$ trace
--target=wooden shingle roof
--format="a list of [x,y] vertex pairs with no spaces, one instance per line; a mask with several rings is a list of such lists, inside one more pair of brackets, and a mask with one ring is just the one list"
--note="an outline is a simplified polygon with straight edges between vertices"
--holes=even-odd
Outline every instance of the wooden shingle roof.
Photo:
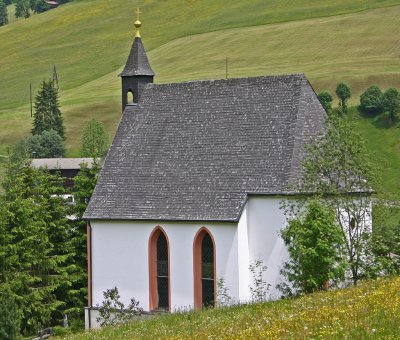
[[289,194],[289,184],[299,178],[301,161],[305,145],[323,129],[324,111],[304,74],[283,76],[261,77],[167,84],[147,84],[138,104],[126,107],[91,200],[84,216],[87,219],[215,221],[237,221],[249,194]]

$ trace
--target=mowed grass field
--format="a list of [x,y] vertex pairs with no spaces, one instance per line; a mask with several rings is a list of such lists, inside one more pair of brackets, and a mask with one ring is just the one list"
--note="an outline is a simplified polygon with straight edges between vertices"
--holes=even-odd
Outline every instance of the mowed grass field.
[[[250,2],[214,0],[172,0],[166,1],[146,0],[141,2],[143,27],[142,36],[153,68],[157,74],[156,82],[170,82],[225,77],[225,61],[227,56],[229,77],[241,77],[272,74],[305,73],[318,93],[322,89],[332,90],[339,81],[349,82],[353,90],[352,104],[356,104],[360,93],[370,85],[377,84],[384,88],[392,86],[400,87],[400,0],[339,0],[324,2],[313,0],[255,0]],[[19,138],[28,135],[31,127],[29,103],[29,82],[37,90],[42,80],[51,77],[53,64],[57,66],[61,89],[60,96],[67,132],[66,142],[69,156],[77,156],[83,127],[93,117],[105,123],[109,133],[113,134],[120,118],[120,80],[117,76],[125,62],[133,39],[136,0],[81,0],[64,5],[57,9],[26,19],[19,19],[0,29],[0,140],[0,154],[6,153],[6,149]],[[393,128],[380,128],[371,120],[362,120],[356,123],[362,133],[372,141],[368,146],[372,154],[384,148],[390,164],[382,172],[392,180],[383,182],[387,188],[398,188],[392,173],[400,163],[400,140]],[[380,144],[371,139],[372,134]]]
[[205,310],[180,314],[167,315],[144,321],[118,326],[105,328],[99,331],[87,332],[65,337],[70,340],[99,339],[398,339],[400,323],[400,277],[390,279],[383,279],[361,284],[357,287],[334,291],[312,294],[298,298],[260,304]]

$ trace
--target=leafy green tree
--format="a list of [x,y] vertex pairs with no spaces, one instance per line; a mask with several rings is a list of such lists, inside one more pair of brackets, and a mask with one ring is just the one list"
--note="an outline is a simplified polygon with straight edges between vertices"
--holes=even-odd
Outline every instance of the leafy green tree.
[[70,273],[72,269],[65,264],[72,254],[72,250],[67,220],[68,211],[67,206],[63,199],[56,195],[62,192],[62,179],[53,177],[47,172],[32,168],[27,161],[15,163],[7,162],[4,183],[5,194],[2,206],[3,212],[1,219],[1,225],[0,277],[11,289],[21,315],[21,333],[25,335],[35,334],[39,329],[50,326],[54,315],[65,307],[65,301],[59,300],[61,288],[70,286]]
[[0,0],[0,27],[5,25],[8,24],[8,14],[6,4],[3,0]]
[[367,266],[368,276],[370,278],[376,278],[383,275],[400,275],[400,224],[386,228],[382,228],[378,231],[374,230],[370,249],[374,253],[376,260]]
[[29,137],[25,137],[21,139],[18,140],[12,147],[10,156],[13,163],[21,162],[26,159],[32,158],[32,154],[30,148],[30,144],[31,136]]
[[29,18],[31,15],[30,11],[31,9],[32,1],[30,0],[13,0],[13,1],[15,5],[15,15],[17,18],[20,17]]
[[[327,118],[325,133],[307,147],[303,165],[303,176],[297,188],[298,192],[314,193],[319,196],[326,207],[335,212],[336,221],[340,228],[345,245],[345,252],[349,270],[347,277],[355,284],[362,278],[365,272],[364,265],[372,255],[366,250],[371,237],[371,199],[373,172],[369,159],[365,151],[362,138],[355,130],[348,118],[339,116],[334,110]],[[287,206],[287,216],[299,216],[301,205],[306,199],[298,201],[298,206]]]
[[63,139],[59,136],[57,132],[52,130],[48,130],[50,131],[45,131],[41,134],[34,135],[29,138],[28,141],[29,152],[32,158],[54,158],[63,157],[65,153],[65,148]]
[[384,110],[389,113],[389,117],[391,122],[392,122],[396,119],[396,115],[397,113],[400,109],[400,95],[397,89],[393,88],[390,88],[384,92],[383,97],[383,102]]
[[377,114],[382,112],[383,108],[383,96],[382,92],[379,87],[374,85],[375,86],[370,86],[360,97],[360,110],[365,113],[373,114]]
[[332,109],[332,103],[333,99],[331,94],[327,91],[322,91],[322,92],[318,94],[318,98],[321,104],[325,110],[326,112],[330,112]]
[[23,161],[28,158],[54,158],[63,157],[65,153],[65,148],[63,140],[55,131],[51,130],[49,131],[45,131],[41,134],[23,138],[17,141],[14,145],[12,149],[11,157],[13,162]]
[[343,83],[339,83],[336,88],[336,94],[339,99],[339,107],[340,107],[343,114],[345,114],[347,111],[347,104],[348,100],[351,96],[351,90],[349,86],[347,84]]
[[64,130],[62,114],[59,108],[58,91],[53,85],[53,83],[50,79],[49,82],[43,81],[37,95],[35,99],[35,106],[34,119],[32,133],[34,135],[41,134],[45,131],[54,130],[64,139]]
[[109,146],[108,139],[108,135],[104,126],[102,123],[93,118],[85,126],[83,133],[80,152],[82,157],[103,158],[107,153]]
[[317,200],[313,200],[307,206],[306,211],[296,218],[290,220],[287,226],[282,230],[281,235],[288,250],[291,260],[285,263],[282,272],[291,284],[295,293],[310,293],[316,291],[326,289],[327,283],[334,284],[343,280],[345,271],[345,262],[343,256],[343,250],[344,242],[342,233],[336,221],[335,213]]

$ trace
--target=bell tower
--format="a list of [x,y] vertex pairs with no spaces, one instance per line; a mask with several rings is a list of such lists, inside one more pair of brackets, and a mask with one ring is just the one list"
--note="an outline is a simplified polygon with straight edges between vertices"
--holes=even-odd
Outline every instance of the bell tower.
[[122,111],[124,111],[125,107],[130,104],[135,104],[139,102],[142,93],[146,84],[153,83],[154,73],[149,63],[141,38],[140,31],[141,25],[139,8],[136,10],[137,18],[134,24],[136,28],[135,38],[132,46],[125,66],[120,76],[122,80]]

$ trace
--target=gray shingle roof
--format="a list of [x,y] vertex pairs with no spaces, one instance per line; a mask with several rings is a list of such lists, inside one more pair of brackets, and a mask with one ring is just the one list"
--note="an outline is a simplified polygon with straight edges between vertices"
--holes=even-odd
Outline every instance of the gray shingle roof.
[[322,131],[324,111],[304,74],[286,76],[262,77],[156,85],[147,84],[138,105],[127,106],[104,165],[97,185],[84,217],[88,219],[111,219],[233,221],[238,220],[248,194],[260,194],[289,193],[288,184],[300,177],[300,164],[304,146],[313,136]]
[[154,73],[149,63],[143,44],[140,37],[135,37],[132,47],[125,66],[120,76],[132,76],[141,75],[154,76]]

